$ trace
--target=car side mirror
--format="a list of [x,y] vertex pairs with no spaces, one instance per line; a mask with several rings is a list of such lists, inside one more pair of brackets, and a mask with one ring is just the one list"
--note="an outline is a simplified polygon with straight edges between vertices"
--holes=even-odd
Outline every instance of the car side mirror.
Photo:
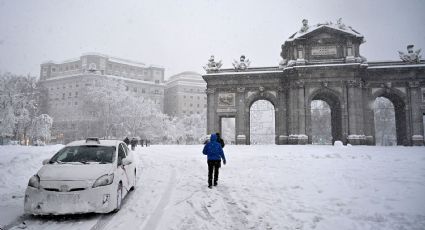
[[46,159],[42,161],[42,164],[45,165],[49,163],[50,159]]
[[133,161],[132,160],[128,158],[125,158],[122,160],[122,164],[125,166],[133,163]]

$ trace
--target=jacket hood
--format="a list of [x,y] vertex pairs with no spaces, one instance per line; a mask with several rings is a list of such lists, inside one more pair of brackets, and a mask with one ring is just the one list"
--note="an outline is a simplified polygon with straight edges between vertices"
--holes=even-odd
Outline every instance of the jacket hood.
[[217,135],[215,134],[211,134],[210,142],[211,141],[212,142],[216,142],[217,140]]

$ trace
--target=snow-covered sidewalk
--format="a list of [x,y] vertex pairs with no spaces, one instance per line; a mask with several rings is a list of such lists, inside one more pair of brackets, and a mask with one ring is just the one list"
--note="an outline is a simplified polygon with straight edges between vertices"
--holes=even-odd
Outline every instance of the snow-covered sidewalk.
[[[137,188],[126,200],[122,210],[114,215],[92,215],[61,218],[32,218],[27,221],[28,229],[89,229],[94,226],[99,229],[310,229],[425,229],[425,147],[374,147],[366,146],[344,147],[322,146],[228,146],[224,148],[228,164],[221,167],[219,185],[211,190],[207,188],[207,170],[206,159],[201,152],[203,146],[152,146],[148,148],[137,147],[135,154],[139,157],[141,169]],[[41,165],[42,160],[52,155],[61,146],[32,147],[0,146],[0,225],[6,225],[22,214],[23,194],[29,177],[34,174]]]

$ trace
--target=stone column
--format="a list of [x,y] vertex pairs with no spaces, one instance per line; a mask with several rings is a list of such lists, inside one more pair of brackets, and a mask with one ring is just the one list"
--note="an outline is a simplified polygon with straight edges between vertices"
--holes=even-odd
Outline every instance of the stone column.
[[235,140],[237,145],[247,145],[247,130],[250,127],[246,127],[247,121],[247,117],[245,109],[245,88],[243,87],[239,87],[237,88],[236,101],[236,111],[237,111],[235,123],[235,128],[236,138]]
[[347,143],[347,139],[349,130],[348,119],[348,105],[347,92],[347,88],[344,82],[341,86],[343,98],[343,101],[341,107],[342,115],[342,141],[345,145]]
[[216,120],[218,119],[217,116],[216,111],[217,113],[216,100],[216,89],[214,88],[207,88],[206,92],[207,94],[207,134],[209,134],[214,133],[219,131],[218,124]]
[[288,144],[287,126],[286,107],[286,97],[285,92],[283,87],[278,87],[277,102],[278,103],[275,109],[276,110],[275,115],[276,134],[277,140],[276,139],[276,144],[281,145]]
[[375,145],[375,138],[374,129],[375,125],[374,120],[374,111],[373,107],[370,106],[370,103],[374,103],[373,102],[372,90],[367,86],[364,86],[362,90],[363,92],[363,99],[362,97],[363,105],[363,111],[364,117],[363,121],[364,133],[366,137],[366,145]]
[[306,134],[305,117],[305,101],[304,82],[300,80],[293,82],[290,92],[291,122],[291,128],[289,138],[289,144],[307,144],[308,138]]
[[410,82],[408,83],[410,90],[410,95],[411,121],[412,126],[411,124],[412,129],[411,131],[412,137],[411,137],[413,146],[414,145],[416,145],[420,146],[424,145],[424,141],[423,132],[424,134],[423,125],[423,120],[421,111],[420,107],[421,101],[421,91],[419,83],[419,82],[414,81],[416,82]]
[[350,144],[357,145],[366,144],[366,136],[364,135],[363,124],[363,120],[362,97],[362,92],[361,88],[362,84],[359,80],[351,80],[347,82],[347,90],[348,112],[348,119],[349,131],[348,135],[347,140]]

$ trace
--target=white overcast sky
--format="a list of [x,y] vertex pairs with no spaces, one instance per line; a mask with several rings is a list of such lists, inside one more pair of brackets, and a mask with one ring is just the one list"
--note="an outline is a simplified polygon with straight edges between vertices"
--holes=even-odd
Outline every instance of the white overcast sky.
[[361,54],[370,60],[399,60],[397,50],[406,51],[406,44],[414,44],[416,48],[422,48],[425,54],[425,0],[329,0],[325,1],[289,0],[136,0],[130,1],[94,0],[0,0],[0,72],[39,75],[40,63],[49,60],[58,62],[78,57],[83,53],[94,52],[166,67],[166,77],[184,71],[194,71],[204,73],[202,68],[211,54],[223,60],[224,67],[230,67],[233,60],[244,54],[250,59],[252,66],[276,66],[280,59],[280,47],[288,37],[299,29],[303,18],[308,19],[310,24],[336,20],[341,17],[344,23],[351,26],[365,36],[366,43],[361,46]]

